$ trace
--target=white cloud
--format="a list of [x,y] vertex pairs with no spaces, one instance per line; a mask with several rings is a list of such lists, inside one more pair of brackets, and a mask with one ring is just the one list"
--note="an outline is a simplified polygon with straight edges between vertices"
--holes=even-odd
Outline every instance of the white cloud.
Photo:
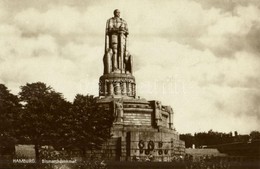
[[65,6],[61,6],[61,7],[52,8],[49,10],[45,12],[41,12],[33,8],[27,9],[26,10],[22,11],[16,15],[14,20],[22,30],[26,31],[24,32],[39,33],[44,32],[62,34],[66,34],[74,32],[78,32],[81,31],[81,27],[80,23],[82,18],[81,17],[80,13],[78,12],[73,8]]
[[207,31],[198,40],[206,47],[210,48],[217,56],[222,57],[233,57],[235,52],[243,50],[247,48],[253,48],[247,45],[255,38],[249,39],[247,37],[250,33],[255,24],[259,25],[260,21],[260,12],[259,8],[250,5],[245,7],[243,6],[238,6],[231,12],[226,12],[221,14],[217,16],[218,20],[207,28]]

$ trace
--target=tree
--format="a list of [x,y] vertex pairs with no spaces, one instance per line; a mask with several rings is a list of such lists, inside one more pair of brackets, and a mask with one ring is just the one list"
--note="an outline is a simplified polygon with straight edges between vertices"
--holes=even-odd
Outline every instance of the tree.
[[253,140],[259,140],[260,138],[260,132],[258,131],[251,131],[250,134],[250,138]]
[[112,126],[113,120],[113,116],[102,109],[98,109],[96,103],[96,98],[88,95],[86,96],[78,94],[75,98],[73,103],[71,112],[67,118],[66,116],[66,121],[64,128],[66,131],[63,138],[65,138],[63,145],[68,145],[72,148],[77,148],[81,150],[83,158],[85,157],[86,149],[92,149],[99,148],[105,141],[111,137],[110,133],[110,129]]
[[35,145],[35,151],[36,161],[40,163],[40,157],[39,150],[42,145],[51,145],[56,143],[56,139],[58,139],[60,134],[60,126],[64,120],[63,118],[70,108],[70,104],[65,100],[61,94],[56,92],[49,86],[41,82],[32,83],[31,84],[27,83],[25,86],[21,86],[21,91],[19,94],[20,100],[23,104],[23,108],[21,112],[20,125],[20,132],[19,134],[20,138],[27,139],[31,143]]
[[234,142],[234,137],[232,137],[232,132],[226,133],[220,132],[216,132],[212,130],[210,130],[206,133],[207,132],[203,132],[195,133],[194,138],[196,147],[200,147],[205,145],[208,146],[212,146],[221,144],[225,144]]
[[[18,128],[16,124],[19,113],[21,106],[19,103],[18,97],[15,95],[10,93],[10,92],[4,84],[0,84],[0,132],[0,154],[5,154],[7,149],[6,148],[11,146],[11,148],[14,144],[14,138],[17,128]],[[13,143],[13,144],[9,144],[12,143]]]
[[181,140],[185,141],[185,147],[187,148],[191,148],[194,143],[194,136],[193,136],[189,133],[187,134],[181,134],[180,137]]

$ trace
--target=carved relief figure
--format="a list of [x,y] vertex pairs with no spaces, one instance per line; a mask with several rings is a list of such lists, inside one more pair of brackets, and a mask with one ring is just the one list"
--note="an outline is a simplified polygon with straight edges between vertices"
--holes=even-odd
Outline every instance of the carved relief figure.
[[115,122],[123,122],[123,105],[122,101],[115,101],[114,104],[115,110],[114,108]]
[[113,73],[132,73],[132,57],[131,55],[126,49],[128,30],[128,29],[126,21],[121,18],[120,17],[120,12],[117,8],[115,11],[114,9],[114,17],[108,19],[106,26],[105,50],[105,54],[103,59],[104,63],[104,74]]
[[174,115],[173,110],[171,106],[166,106],[165,108],[166,110],[169,114],[169,121],[168,119],[169,123],[169,128],[173,129],[174,128],[173,125],[173,113]]
[[160,101],[155,101],[155,122],[157,126],[161,126],[162,124],[161,125],[162,119],[162,115],[161,110],[162,112],[161,108],[162,110],[162,106]]

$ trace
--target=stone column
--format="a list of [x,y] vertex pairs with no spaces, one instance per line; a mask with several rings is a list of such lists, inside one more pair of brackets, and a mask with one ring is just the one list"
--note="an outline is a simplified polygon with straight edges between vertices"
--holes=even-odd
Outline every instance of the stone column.
[[103,90],[102,81],[100,81],[99,84],[99,95],[102,95],[103,94]]
[[114,93],[114,89],[113,82],[109,82],[109,95],[113,95]]
[[128,91],[127,89],[128,96],[131,96],[132,92],[132,88],[131,84],[132,86],[131,81],[128,81],[128,86],[127,84],[128,88]]
[[127,82],[123,81],[122,86],[122,95],[127,95],[127,88],[126,83]]
[[103,90],[105,97],[108,93],[107,87],[108,83],[108,82],[109,81],[105,80],[104,88],[104,92]]
[[132,92],[133,94],[131,95],[135,96],[136,92],[136,87],[135,83],[132,83],[132,89],[133,87]]
[[116,81],[115,84],[115,94],[117,95],[121,95],[121,88],[120,81]]

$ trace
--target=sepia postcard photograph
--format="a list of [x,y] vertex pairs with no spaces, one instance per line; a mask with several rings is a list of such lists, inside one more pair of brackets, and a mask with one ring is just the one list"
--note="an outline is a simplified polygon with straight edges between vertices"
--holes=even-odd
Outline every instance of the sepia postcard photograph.
[[0,0],[0,169],[163,169],[260,169],[260,163],[260,0],[106,0]]

